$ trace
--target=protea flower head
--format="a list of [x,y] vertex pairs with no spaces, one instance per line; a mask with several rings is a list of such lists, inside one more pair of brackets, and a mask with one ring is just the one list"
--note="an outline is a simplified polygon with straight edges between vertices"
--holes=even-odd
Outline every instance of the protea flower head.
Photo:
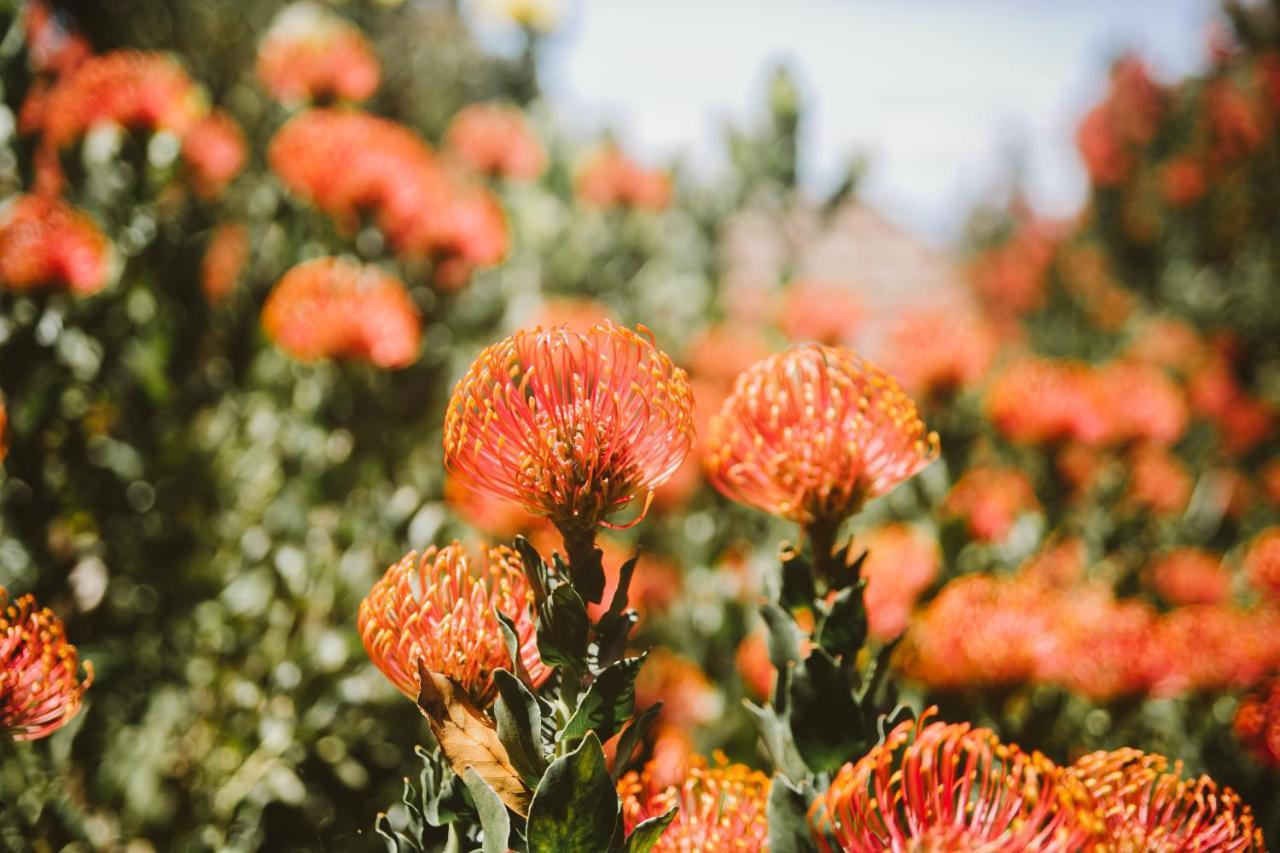
[[264,305],[261,318],[266,332],[287,354],[306,362],[328,357],[365,359],[382,368],[399,368],[411,364],[418,356],[421,338],[421,315],[400,280],[374,266],[339,258],[325,257],[303,262],[290,269],[278,282]]
[[239,222],[226,222],[215,227],[210,236],[201,263],[201,286],[207,302],[212,305],[221,304],[231,295],[249,259],[250,253],[250,235],[247,227]]
[[610,515],[642,495],[646,504],[654,489],[673,475],[689,452],[693,442],[693,400],[686,374],[646,336],[606,321],[578,334],[564,327],[520,331],[484,350],[454,389],[444,424],[445,463],[450,472],[468,487],[522,504],[528,511],[549,518],[560,530],[592,531]]
[[704,464],[710,480],[722,493],[735,500],[806,525],[818,522],[837,523],[858,510],[865,501],[886,493],[928,465],[939,453],[938,436],[926,430],[914,404],[890,375],[843,348],[810,343],[768,357],[741,374],[717,416],[712,419]]
[[67,640],[62,622],[47,608],[38,608],[34,597],[26,595],[11,603],[5,589],[0,586],[0,728],[14,740],[33,740],[47,736],[65,725],[80,709],[84,692],[93,682],[93,669],[90,662],[84,661],[85,676],[80,678],[77,651]]
[[111,266],[111,244],[93,220],[86,214],[62,200],[36,195],[21,195],[0,207],[0,287],[21,292],[42,288],[64,289],[78,296],[90,296],[100,291],[108,283]]
[[478,556],[470,555],[461,543],[456,541],[443,548],[430,547],[420,556],[414,551],[389,568],[360,605],[357,624],[369,658],[404,695],[416,700],[420,687],[419,662],[429,670],[454,679],[479,700],[486,703],[493,695],[492,673],[497,669],[518,669],[509,657],[495,608],[514,622],[519,643],[520,663],[534,685],[540,684],[550,673],[537,652],[531,592],[515,551],[497,546]]
[[928,720],[937,709],[929,709],[919,720],[903,722],[857,763],[846,764],[810,808],[810,826],[819,850],[867,853],[886,851],[983,851],[987,853],[1021,853],[1025,851],[1074,851],[1086,849],[1090,834],[1079,820],[1079,796],[1059,768],[1039,753],[1025,754],[1017,746],[1002,744],[990,730]]
[[296,2],[284,7],[276,16],[261,45],[257,59],[257,77],[275,100],[291,105],[330,97],[342,100],[361,101],[371,96],[377,89],[380,79],[380,70],[377,58],[367,39],[357,27],[320,5],[309,2]]
[[213,199],[220,195],[233,178],[242,170],[247,159],[247,146],[242,129],[230,115],[220,110],[214,110],[191,129],[183,140],[182,155],[195,191],[204,199]]
[[1257,686],[1244,696],[1237,708],[1233,727],[1235,735],[1243,747],[1259,761],[1272,768],[1280,767],[1280,678],[1271,678]]
[[459,164],[479,174],[502,176],[514,180],[533,180],[543,172],[546,166],[546,155],[540,142],[524,113],[514,105],[495,103],[476,103],[463,108],[451,120],[444,139],[445,151]]
[[666,172],[644,168],[615,145],[609,144],[600,148],[587,157],[577,176],[575,187],[576,198],[583,206],[594,209],[628,208],[657,211],[667,207],[671,203],[672,193],[671,178]]
[[1184,851],[1213,851],[1217,853],[1239,853],[1264,849],[1261,832],[1255,825],[1252,812],[1229,787],[1221,789],[1209,777],[1183,778],[1181,762],[1171,764],[1165,756],[1124,748],[1109,752],[1097,752],[1084,756],[1069,769],[1070,776],[1088,793],[1095,819],[1103,830],[1098,840],[1109,850],[1173,853]]
[[630,771],[619,780],[618,791],[622,801],[622,817],[627,833],[644,820],[662,815],[676,805],[680,809],[652,850],[658,853],[708,853],[731,850],[752,853],[768,849],[767,805],[770,786],[769,777],[742,764],[729,764],[723,755],[716,755],[710,764],[700,756],[693,756],[683,782],[664,787],[654,779],[653,766],[647,766],[642,772]]

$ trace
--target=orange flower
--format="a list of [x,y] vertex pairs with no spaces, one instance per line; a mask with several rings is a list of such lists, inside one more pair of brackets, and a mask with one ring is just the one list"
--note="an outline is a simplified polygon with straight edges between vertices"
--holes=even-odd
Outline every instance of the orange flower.
[[900,380],[909,393],[926,397],[944,395],[976,382],[985,376],[996,353],[996,337],[984,320],[968,311],[927,308],[904,311],[888,331],[884,352],[886,368]]
[[1209,604],[1180,607],[1162,616],[1151,639],[1151,695],[1170,697],[1198,691],[1217,691],[1243,688],[1274,672],[1280,664],[1280,615],[1272,608],[1245,609],[1225,604]]
[[28,52],[33,68],[38,72],[49,72],[60,75],[72,71],[93,52],[87,40],[71,26],[66,9],[53,9],[50,4],[41,0],[34,0],[25,5],[25,26]]
[[1165,601],[1175,605],[1216,604],[1226,601],[1230,592],[1231,576],[1222,565],[1221,556],[1196,548],[1185,547],[1172,550],[1156,559],[1148,568],[1147,572],[1151,586]]
[[1194,204],[1204,196],[1208,185],[1205,167],[1196,156],[1183,155],[1172,158],[1163,164],[1160,170],[1160,186],[1165,199],[1173,208],[1185,208]]
[[273,98],[285,104],[292,105],[329,98],[362,102],[377,90],[381,76],[377,58],[363,33],[355,26],[321,6],[308,2],[297,2],[283,8],[276,16],[260,47],[257,59],[257,77]]
[[858,538],[857,543],[869,552],[860,573],[867,581],[864,596],[870,636],[882,641],[892,640],[905,630],[912,611],[920,595],[936,578],[941,562],[940,546],[932,537],[904,524],[894,523],[877,528]]
[[803,524],[837,523],[858,510],[865,501],[886,493],[928,465],[939,453],[937,433],[928,433],[913,404],[890,375],[844,349],[811,343],[768,357],[740,375],[729,398],[712,421],[704,463],[710,481],[727,497]]
[[325,257],[303,262],[290,269],[278,282],[263,307],[262,322],[268,336],[287,353],[300,360],[311,361],[327,357],[365,359],[382,368],[406,367],[418,357],[421,337],[421,317],[401,281],[376,267],[338,258]]
[[755,853],[768,849],[767,805],[770,786],[769,776],[741,764],[729,764],[725,756],[717,754],[710,765],[701,755],[693,758],[683,780],[665,787],[654,779],[651,765],[641,773],[629,772],[618,781],[618,793],[622,800],[622,816],[625,830],[629,833],[642,821],[665,814],[673,807],[679,807],[675,817],[652,849],[656,853],[710,853],[727,850]]
[[420,557],[413,551],[388,569],[359,606],[358,629],[369,658],[404,695],[416,700],[420,687],[419,661],[429,670],[454,679],[484,704],[493,698],[492,673],[498,668],[514,670],[494,607],[515,623],[522,666],[535,686],[540,684],[551,674],[538,655],[534,618],[531,611],[532,594],[522,570],[520,557],[508,547],[491,547],[478,560],[456,541],[442,549],[430,547]]
[[8,416],[7,409],[2,399],[0,399],[0,462],[3,462],[7,456],[9,449],[8,426]]
[[1237,738],[1249,753],[1262,763],[1271,767],[1280,767],[1280,678],[1271,678],[1256,687],[1243,697],[1237,709],[1233,728]]
[[182,138],[205,116],[207,107],[196,85],[178,61],[164,54],[122,50],[87,58],[71,73],[59,81],[50,93],[43,112],[44,143],[57,148],[67,146],[95,127],[108,124],[146,132],[169,131]]
[[783,292],[778,326],[788,339],[795,342],[813,341],[830,345],[849,343],[867,318],[867,310],[853,286],[847,282],[829,282],[810,280],[800,280],[788,284]]
[[231,222],[218,225],[211,234],[201,264],[201,283],[206,300],[212,305],[220,304],[230,296],[248,260],[250,249],[248,229],[240,222]]
[[776,669],[769,656],[767,633],[763,630],[756,630],[746,635],[740,642],[735,652],[735,666],[749,695],[760,701],[766,700],[772,691],[776,673]]
[[969,533],[977,540],[990,543],[1003,541],[1021,514],[1039,510],[1040,506],[1031,483],[1025,474],[1015,469],[979,466],[967,470],[952,487],[943,504],[944,513],[965,519]]
[[607,321],[579,334],[565,328],[522,330],[484,350],[454,390],[445,419],[445,460],[448,471],[469,487],[522,504],[529,512],[548,517],[560,530],[592,531],[613,513],[672,477],[693,444],[693,401],[686,374],[648,338]]
[[183,141],[182,156],[189,169],[192,183],[197,193],[205,199],[211,199],[219,196],[229,183],[243,168],[247,158],[246,142],[242,131],[237,123],[226,113],[220,110],[214,110],[191,129]]
[[1130,459],[1130,475],[1127,496],[1132,503],[1157,515],[1172,516],[1182,512],[1189,501],[1193,485],[1191,476],[1178,458],[1165,448],[1154,445],[1142,445],[1134,449]]
[[1117,361],[1102,366],[1095,372],[1100,412],[1106,423],[1106,440],[1117,443],[1143,440],[1165,445],[1173,444],[1185,433],[1189,418],[1188,406],[1180,388],[1158,367],[1137,362]]
[[1198,365],[1206,356],[1206,345],[1195,327],[1184,321],[1169,316],[1159,316],[1143,323],[1127,351],[1128,358],[1158,366],[1185,375]]
[[20,292],[47,287],[67,290],[79,296],[91,296],[107,285],[111,261],[110,243],[89,216],[61,200],[22,194],[0,209],[0,286]]
[[999,431],[1014,442],[1037,444],[1073,438],[1089,444],[1097,442],[1106,436],[1107,422],[1099,409],[1092,371],[1080,362],[1025,356],[1009,364],[994,377],[987,391],[985,404],[988,416]]
[[1255,536],[1248,544],[1243,563],[1244,571],[1253,587],[1274,601],[1280,601],[1280,526],[1274,526],[1264,530]]
[[1097,701],[1106,701],[1118,696],[1141,694],[1149,688],[1152,674],[1152,641],[1158,625],[1156,612],[1145,602],[1134,600],[1117,601],[1110,586],[1103,584],[1091,584],[1063,590],[1041,600],[1047,616],[1052,620],[1052,630],[1034,639],[1036,658],[1033,680],[1060,685],[1070,691]]
[[1073,851],[1085,849],[1091,836],[1080,821],[1074,790],[1061,770],[1039,753],[1025,754],[1016,745],[1004,744],[988,729],[928,720],[937,710],[931,707],[918,720],[903,722],[857,763],[846,764],[810,808],[809,819],[814,839],[822,853],[838,850],[854,853],[879,853],[886,850],[909,851],[979,850],[994,853],[1022,853],[1026,851]]
[[587,159],[578,174],[575,185],[576,197],[584,206],[599,209],[626,207],[648,210],[660,210],[670,205],[672,193],[670,177],[663,171],[647,170],[632,160],[615,145],[610,144],[600,148]]
[[1221,789],[1207,776],[1184,780],[1180,761],[1171,766],[1165,756],[1124,748],[1109,752],[1097,752],[1084,756],[1068,769],[1069,776],[1086,791],[1092,801],[1091,807],[1102,826],[1101,841],[1105,849],[1128,851],[1218,851],[1234,853],[1264,849],[1262,836],[1247,805],[1229,788]]
[[466,106],[453,117],[444,137],[444,149],[457,162],[475,172],[487,175],[498,175],[515,180],[534,180],[543,172],[546,166],[546,156],[542,146],[524,114],[518,107],[494,103],[478,103]]
[[1134,57],[1123,57],[1112,66],[1110,87],[1106,100],[1089,112],[1079,128],[1077,144],[1094,186],[1113,187],[1125,182],[1136,163],[1136,154],[1154,137],[1164,110],[1163,93],[1151,79],[1143,63]]
[[0,729],[15,740],[32,740],[48,736],[66,724],[80,709],[85,691],[93,682],[93,668],[91,662],[84,661],[85,677],[79,677],[79,661],[75,647],[67,642],[63,623],[47,608],[38,609],[34,597],[26,595],[11,603],[6,590],[0,586]]
[[1042,307],[1047,294],[1049,274],[1057,248],[1059,228],[1049,223],[1033,222],[1021,226],[1010,239],[985,251],[976,257],[970,266],[969,279],[974,291],[991,312],[999,316],[1021,315]]

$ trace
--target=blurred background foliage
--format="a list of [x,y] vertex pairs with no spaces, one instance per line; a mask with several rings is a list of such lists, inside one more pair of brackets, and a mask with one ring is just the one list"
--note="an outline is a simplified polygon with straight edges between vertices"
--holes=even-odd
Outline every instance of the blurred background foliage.
[[[523,110],[547,158],[536,179],[483,178],[503,211],[505,256],[458,279],[439,258],[405,257],[370,218],[344,229],[286,187],[267,159],[269,143],[297,108],[275,101],[254,71],[260,46],[283,3],[107,1],[8,6],[3,17],[0,193],[11,200],[40,184],[40,133],[21,129],[24,107],[53,74],[33,56],[30,17],[37,7],[99,54],[126,48],[169,53],[243,132],[246,164],[224,190],[209,196],[185,186],[171,132],[93,130],[60,152],[63,196],[95,221],[112,245],[110,282],[96,295],[0,285],[0,378],[11,446],[0,480],[0,585],[50,604],[98,675],[79,716],[50,739],[0,749],[0,836],[8,849],[214,850],[377,849],[372,821],[422,769],[413,747],[427,731],[417,711],[368,664],[355,630],[356,608],[382,570],[408,550],[461,537],[546,533],[528,520],[448,488],[441,465],[441,412],[451,385],[482,346],[521,325],[606,316],[643,325],[693,374],[702,420],[715,410],[737,372],[788,341],[817,338],[857,345],[908,381],[943,440],[944,460],[860,516],[856,533],[874,549],[888,523],[906,521],[923,549],[923,579],[887,596],[917,614],[901,655],[907,696],[1064,760],[1090,748],[1132,745],[1164,752],[1239,789],[1275,839],[1280,775],[1233,731],[1239,696],[1276,670],[1280,652],[1242,675],[1154,690],[1150,673],[1114,691],[1040,673],[938,678],[922,649],[951,580],[964,575],[1015,578],[1047,553],[1067,564],[1061,595],[1036,598],[1037,612],[1081,628],[1051,656],[1092,656],[1106,673],[1135,655],[1166,672],[1197,649],[1088,643],[1114,636],[1112,610],[1055,612],[1102,586],[1151,618],[1194,606],[1151,583],[1150,564],[1172,548],[1201,547],[1226,580],[1220,634],[1193,634],[1209,644],[1266,629],[1273,595],[1249,549],[1280,517],[1280,293],[1275,286],[1280,233],[1280,31],[1273,6],[1227,7],[1211,70],[1195,80],[1153,82],[1134,57],[1119,60],[1107,98],[1083,120],[1078,141],[1094,187],[1086,208],[1070,222],[1044,222],[1017,200],[974,214],[967,243],[913,302],[884,301],[936,257],[901,257],[869,291],[860,267],[816,277],[815,245],[869,240],[856,191],[862,163],[830,199],[807,199],[795,188],[802,99],[783,69],[762,93],[756,124],[728,132],[731,172],[710,184],[670,164],[648,164],[673,196],[603,205],[585,197],[581,175],[604,140],[565,138],[537,85],[537,57],[549,20],[536,2],[461,8],[448,0],[335,3],[329,10],[367,35],[382,77],[363,109],[403,124],[439,151],[451,121],[466,104],[499,100]],[[658,648],[641,677],[642,705],[661,697],[669,710],[647,753],[679,766],[694,748],[761,764],[745,698],[770,678],[754,605],[776,577],[775,544],[795,531],[716,497],[692,465],[659,495],[650,519],[606,548],[607,566],[640,546],[641,644]],[[342,253],[397,274],[423,317],[422,353],[405,369],[385,370],[358,359],[298,362],[264,336],[259,315],[274,283],[297,262]],[[1138,361],[1162,376],[1060,402],[1061,387],[1013,372],[1034,353],[1070,367]],[[249,250],[226,298],[209,299],[207,250],[219,224],[242,224]],[[1099,407],[1098,418],[1141,424],[1105,438],[1076,423],[1026,426],[1027,413]],[[470,29],[485,14],[512,29],[517,47],[504,56],[482,50]],[[1008,638],[969,653],[999,668]],[[967,474],[1013,470],[1016,484],[980,475],[958,489]]]

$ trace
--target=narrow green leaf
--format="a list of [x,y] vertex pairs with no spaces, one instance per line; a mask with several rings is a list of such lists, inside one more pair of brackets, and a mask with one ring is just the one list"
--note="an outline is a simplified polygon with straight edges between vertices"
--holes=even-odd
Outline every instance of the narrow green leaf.
[[863,596],[865,581],[860,580],[852,585],[844,588],[835,596],[818,632],[818,644],[831,655],[852,660],[866,640],[868,628]]
[[812,607],[817,594],[812,566],[802,553],[788,545],[780,549],[779,556],[781,563],[781,586],[780,603],[782,607],[788,610],[800,607]]
[[674,806],[663,814],[647,819],[636,826],[626,841],[625,849],[626,853],[648,853],[657,843],[678,812],[678,806]]
[[501,627],[505,647],[512,664],[512,670],[525,685],[532,685],[532,679],[525,666],[520,651],[520,643],[515,624],[507,615],[501,612],[495,603],[493,611]]
[[578,748],[551,764],[534,794],[528,815],[527,838],[529,853],[598,853],[608,849],[613,839],[620,806],[614,783],[605,767],[605,759],[599,740],[589,732]]
[[507,671],[502,669],[494,671],[494,681],[499,693],[494,709],[499,739],[506,749],[511,762],[526,784],[532,789],[536,786],[547,766],[541,735],[542,717],[541,710],[537,699],[520,680]]
[[563,584],[554,589],[538,611],[538,646],[543,661],[551,665],[566,666],[580,674],[585,672],[589,622],[584,602],[571,585]]
[[507,853],[510,834],[510,817],[507,809],[491,786],[480,777],[473,768],[467,767],[462,777],[479,814],[484,837],[481,853]]
[[780,671],[789,663],[799,662],[802,655],[802,646],[805,636],[790,614],[771,602],[765,602],[760,611],[768,629],[768,644],[770,660]]
[[643,740],[649,729],[656,720],[663,703],[657,702],[640,714],[624,728],[619,738],[615,752],[612,776],[615,781],[620,778],[631,758],[636,748]]
[[605,571],[603,565],[603,553],[601,549],[595,548],[588,557],[569,565],[571,582],[584,600],[594,604],[601,603],[606,582]]
[[797,749],[807,765],[815,772],[833,772],[847,759],[865,752],[870,746],[874,733],[854,699],[849,685],[833,659],[824,650],[816,649],[794,671],[790,693],[790,728]]
[[646,653],[638,657],[624,659],[605,668],[595,679],[580,699],[576,708],[561,734],[561,741],[571,744],[593,730],[602,742],[612,738],[634,711],[635,689],[635,680],[646,657]]
[[515,541],[515,549],[521,555],[524,572],[534,594],[536,606],[541,607],[549,593],[549,581],[547,567],[541,556],[531,543],[524,536],[516,536]]

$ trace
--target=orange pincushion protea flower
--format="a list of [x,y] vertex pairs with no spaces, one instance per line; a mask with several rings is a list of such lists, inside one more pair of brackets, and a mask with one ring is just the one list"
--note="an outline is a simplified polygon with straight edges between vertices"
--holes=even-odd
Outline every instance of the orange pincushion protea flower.
[[89,216],[61,200],[23,194],[0,210],[0,287],[22,292],[47,287],[67,290],[79,296],[91,296],[107,285],[112,254],[108,240]]
[[1237,709],[1233,727],[1236,737],[1247,750],[1261,762],[1272,767],[1280,767],[1280,678],[1272,678],[1250,691],[1241,701]]
[[690,451],[693,441],[693,400],[686,374],[648,338],[606,321],[578,334],[565,328],[522,330],[484,350],[454,389],[444,424],[445,461],[448,471],[469,487],[522,504],[530,512],[547,517],[562,530],[593,531],[607,516],[669,479]]
[[882,641],[892,640],[906,629],[911,613],[920,595],[936,578],[941,562],[941,550],[936,540],[920,531],[904,524],[894,523],[877,528],[858,538],[859,545],[867,550],[868,554],[860,572],[867,581],[864,596],[870,636]]
[[1039,510],[1040,505],[1030,480],[1024,473],[1016,469],[978,466],[967,470],[954,485],[946,497],[943,510],[947,514],[964,518],[969,532],[975,539],[985,542],[1000,542],[1007,536],[1022,513]]
[[1220,556],[1198,548],[1184,547],[1172,550],[1153,561],[1147,570],[1148,582],[1165,601],[1177,605],[1214,604],[1226,601],[1230,593],[1231,575],[1224,567]]
[[1108,425],[1100,409],[1093,372],[1083,363],[1029,356],[1010,363],[992,379],[985,398],[987,414],[997,429],[1012,441],[1026,443],[1046,443],[1064,439],[1075,439],[1086,444],[1094,444],[1106,437]]
[[930,308],[906,311],[888,331],[883,355],[887,369],[900,380],[908,393],[931,396],[949,393],[979,380],[985,375],[995,355],[997,344],[995,334],[982,318],[972,312]]
[[420,688],[419,662],[429,670],[452,678],[485,704],[493,695],[492,673],[498,668],[513,670],[494,607],[513,621],[519,642],[520,662],[536,687],[551,674],[538,655],[534,618],[531,612],[532,593],[522,570],[520,557],[508,547],[492,547],[479,560],[469,555],[463,545],[456,541],[441,549],[430,547],[420,557],[414,551],[389,568],[361,604],[358,613],[358,629],[370,659],[405,696],[416,700]]
[[709,479],[725,496],[802,524],[836,523],[859,509],[863,502],[886,493],[930,463],[939,453],[938,436],[927,431],[914,405],[891,376],[843,348],[809,344],[770,356],[739,375],[732,393],[711,423],[705,466]]
[[1115,361],[1097,369],[1096,381],[1100,411],[1107,424],[1106,437],[1110,442],[1145,441],[1169,446],[1181,438],[1187,427],[1189,412],[1184,394],[1161,368],[1135,361]]
[[214,110],[191,129],[183,141],[182,155],[189,171],[191,182],[197,193],[208,200],[217,197],[243,168],[247,158],[246,142],[242,130],[231,116],[220,110]]
[[575,188],[577,199],[586,207],[604,209],[617,207],[651,210],[660,210],[670,205],[672,193],[670,177],[663,171],[645,169],[614,145],[605,145],[588,158],[577,177]]
[[1067,772],[1088,793],[1095,819],[1101,824],[1100,849],[1160,853],[1180,853],[1184,851],[1214,851],[1218,853],[1239,853],[1264,849],[1262,836],[1247,805],[1229,788],[1220,789],[1208,776],[1184,780],[1180,761],[1171,765],[1166,757],[1125,747],[1111,752],[1097,752],[1082,757]]
[[769,776],[741,764],[729,764],[723,755],[716,755],[710,764],[700,756],[693,757],[683,781],[664,787],[654,777],[652,765],[639,773],[631,770],[618,781],[618,793],[622,800],[622,814],[625,830],[629,833],[644,820],[663,815],[675,805],[680,808],[652,850],[658,853],[712,853],[729,850],[751,853],[768,849],[767,805],[770,786]]
[[366,359],[381,368],[405,367],[417,358],[421,337],[421,316],[401,281],[375,267],[339,258],[320,258],[298,264],[287,272],[276,285],[263,308],[262,321],[267,334],[288,354],[305,362],[327,357]]
[[81,680],[76,649],[66,641],[63,623],[47,608],[38,608],[33,596],[26,595],[11,603],[4,588],[0,586],[0,730],[16,740],[33,740],[47,736],[65,725],[80,709],[84,692],[93,682],[93,669],[90,662],[84,661],[85,676]]
[[1249,544],[1244,559],[1244,570],[1253,587],[1275,601],[1280,601],[1280,526],[1274,526],[1263,531],[1253,538]]
[[369,98],[376,90],[380,80],[380,68],[373,50],[365,36],[358,28],[319,5],[308,2],[298,2],[285,7],[275,18],[260,47],[257,60],[257,77],[276,101],[291,105],[324,98],[359,101]]
[[460,164],[477,173],[502,176],[516,180],[533,180],[542,173],[546,165],[546,156],[542,146],[522,111],[515,106],[492,103],[480,103],[466,106],[452,118],[444,139],[445,150]]
[[816,844],[825,853],[838,850],[854,853],[891,851],[985,851],[989,853],[1021,853],[1025,851],[1075,851],[1085,849],[1091,836],[1079,820],[1077,793],[1060,769],[1039,753],[1025,754],[1017,746],[1004,744],[988,729],[928,720],[937,711],[931,707],[919,720],[903,722],[857,763],[846,764],[810,809],[810,825]]
[[196,85],[178,61],[164,54],[125,50],[88,57],[71,73],[59,81],[50,94],[42,112],[44,143],[57,148],[71,144],[90,130],[101,125],[112,124],[133,130],[170,132],[184,137],[206,113],[207,107]]
[[815,342],[832,345],[851,342],[868,317],[867,308],[852,283],[806,279],[789,283],[782,294],[778,323],[779,328],[788,339],[794,342]]
[[206,300],[212,305],[220,304],[230,296],[249,258],[250,246],[248,228],[241,223],[231,222],[218,225],[212,233],[201,262],[201,283]]

